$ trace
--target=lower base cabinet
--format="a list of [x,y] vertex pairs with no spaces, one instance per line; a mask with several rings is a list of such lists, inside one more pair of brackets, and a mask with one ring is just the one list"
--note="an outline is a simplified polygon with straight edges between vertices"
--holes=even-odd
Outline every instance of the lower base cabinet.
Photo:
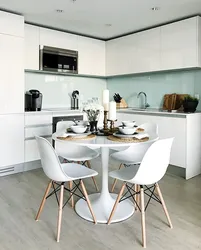
[[159,116],[142,114],[136,114],[118,113],[117,116],[118,121],[129,120],[134,120],[139,125],[148,122],[153,122],[158,124],[159,134],[159,138],[162,139],[174,137],[170,160],[170,164],[178,167],[185,168],[185,176],[187,180],[201,173],[201,155],[200,157],[201,149],[201,114],[197,113],[193,114],[187,114],[186,116],[180,117]]
[[[5,175],[5,173],[10,174],[8,173],[13,173],[23,171],[24,155],[24,114],[10,114],[6,115],[0,115],[0,127],[1,147],[0,168],[0,175]],[[16,165],[17,169],[14,169]]]

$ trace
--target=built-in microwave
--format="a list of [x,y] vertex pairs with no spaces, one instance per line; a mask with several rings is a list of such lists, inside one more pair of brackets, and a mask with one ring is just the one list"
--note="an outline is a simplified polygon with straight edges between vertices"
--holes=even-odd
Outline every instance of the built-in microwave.
[[39,64],[40,66],[40,70],[58,72],[69,73],[78,74],[78,51],[63,49],[52,47],[40,45],[40,60]]

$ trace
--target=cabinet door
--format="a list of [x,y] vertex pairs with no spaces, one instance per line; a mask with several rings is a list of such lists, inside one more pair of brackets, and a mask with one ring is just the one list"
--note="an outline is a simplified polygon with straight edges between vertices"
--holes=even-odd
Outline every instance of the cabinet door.
[[160,28],[154,28],[156,29],[152,29],[137,33],[132,35],[132,45],[130,49],[130,54],[132,62],[131,61],[132,69],[132,73],[148,72],[161,70],[160,69]]
[[1,148],[0,167],[3,167],[17,164],[25,162],[24,161],[24,115],[22,114],[15,115],[11,114],[13,115],[0,115],[0,128]]
[[25,69],[39,70],[39,32],[40,28],[36,26],[25,24]]
[[187,68],[194,67],[198,66],[198,53],[197,49],[198,45],[197,40],[197,17],[192,18],[181,21],[166,25],[161,27],[161,70],[174,69]]
[[0,34],[0,72],[1,78],[0,85],[1,89],[0,94],[0,114],[11,113],[19,113],[24,112],[24,59],[24,40],[23,38],[6,35]]
[[78,39],[78,49],[79,57],[78,70],[79,74],[97,75],[104,76],[105,74],[105,42],[100,40],[79,36]]
[[62,48],[63,49],[78,50],[78,36],[64,32],[62,32],[54,30],[42,28],[40,28],[40,45]]
[[[6,34],[20,37],[24,37],[24,17],[19,15],[13,14],[6,12],[0,11],[0,33],[2,34]],[[9,51],[8,49],[7,52]]]
[[133,45],[133,35],[123,37],[119,38],[106,42],[106,75],[110,76],[115,75],[127,74],[132,73],[132,68],[131,49]]

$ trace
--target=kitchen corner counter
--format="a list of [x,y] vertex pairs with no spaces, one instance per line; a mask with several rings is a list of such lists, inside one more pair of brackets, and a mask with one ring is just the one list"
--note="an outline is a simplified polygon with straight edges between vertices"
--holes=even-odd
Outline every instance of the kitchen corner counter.
[[169,112],[161,109],[153,108],[149,108],[144,110],[139,108],[124,108],[122,109],[117,109],[118,114],[119,113],[132,114],[144,115],[157,116],[174,117],[181,118],[186,118],[188,116],[197,115],[201,115],[201,111],[197,111],[194,113],[185,113],[181,111],[173,112]]

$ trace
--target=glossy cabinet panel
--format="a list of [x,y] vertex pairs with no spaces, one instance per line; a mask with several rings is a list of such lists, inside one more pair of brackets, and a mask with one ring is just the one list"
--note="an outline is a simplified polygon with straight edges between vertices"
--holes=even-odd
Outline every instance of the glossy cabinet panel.
[[39,34],[40,28],[36,26],[25,24],[25,69],[39,70]]
[[8,13],[9,12],[0,11],[0,33],[3,34],[11,35],[13,36],[24,37],[24,17],[19,15]]
[[104,76],[105,74],[105,42],[97,39],[88,38],[86,37],[78,36],[78,74],[97,75]]
[[53,30],[52,29],[40,28],[40,45],[42,45],[54,47],[65,49],[76,50],[78,50],[78,36],[73,34],[71,34],[64,32]]
[[13,113],[19,113],[24,112],[24,55],[24,39],[22,38],[8,35],[0,34],[0,74],[1,78],[0,85],[1,89],[0,94],[0,114]]
[[198,66],[198,47],[200,44],[198,45],[198,35],[197,37],[198,31],[198,17],[191,18],[181,21],[166,25],[161,27],[161,70],[176,69],[189,68]]
[[0,126],[1,148],[0,167],[9,166],[19,164],[24,162],[24,114],[15,114],[17,115],[11,114],[13,115],[0,115]]

